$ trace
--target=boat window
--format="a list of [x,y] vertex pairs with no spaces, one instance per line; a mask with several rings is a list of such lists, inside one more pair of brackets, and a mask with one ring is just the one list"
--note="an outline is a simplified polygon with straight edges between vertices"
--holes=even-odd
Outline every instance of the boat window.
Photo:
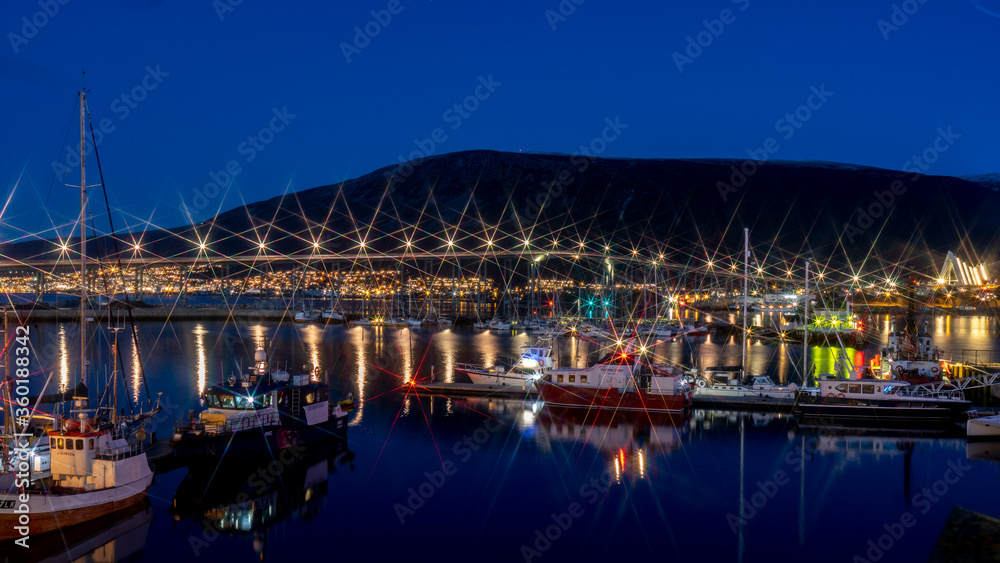
[[561,374],[557,375],[557,382],[563,382],[563,376],[564,375]]
[[89,439],[89,445],[88,443],[89,448],[87,449],[92,450],[94,449],[94,439],[92,438]]
[[75,440],[76,444],[76,450],[83,450],[84,448],[84,440],[82,439],[77,439]]
[[271,404],[271,393],[266,393],[263,397],[259,398],[261,399],[261,403],[263,407],[269,407]]
[[213,394],[208,396],[208,402],[209,406],[217,408],[220,407],[220,403],[219,398],[218,396]]
[[581,375],[580,383],[587,383],[587,375]]
[[221,397],[221,407],[226,408],[235,408],[235,404],[234,397],[230,395],[225,395]]
[[862,392],[865,394],[874,394],[874,385],[872,384],[864,384],[866,385],[862,385]]
[[310,405],[314,403],[316,398],[314,391],[306,394],[305,399],[305,403],[306,405]]
[[849,384],[848,389],[849,389],[848,393],[861,393],[861,385],[859,384]]
[[836,391],[842,392],[842,393],[847,391],[847,384],[840,384],[835,387]]
[[64,444],[63,439],[59,438],[61,439],[57,439],[57,442],[56,449],[63,449],[64,446],[62,445]]
[[571,383],[575,382],[575,375],[570,375],[569,378],[569,382]]

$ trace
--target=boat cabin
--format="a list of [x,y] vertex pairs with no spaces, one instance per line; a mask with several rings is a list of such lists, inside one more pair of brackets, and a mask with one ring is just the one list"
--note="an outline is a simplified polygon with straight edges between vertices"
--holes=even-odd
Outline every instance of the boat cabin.
[[230,375],[228,382],[212,386],[203,393],[203,399],[208,408],[199,414],[197,421],[208,435],[281,425],[313,425],[325,422],[329,419],[329,389],[325,383],[321,383],[317,366],[308,374],[291,375],[286,371],[269,371],[264,350],[258,350],[255,356],[255,365],[240,379]]
[[706,368],[704,377],[713,387],[718,386],[743,386],[743,371],[741,366],[717,366],[715,367]]
[[820,396],[831,397],[865,399],[883,399],[897,396],[900,389],[911,387],[909,383],[900,381],[876,379],[863,379],[849,380],[829,378],[824,378],[819,381]]

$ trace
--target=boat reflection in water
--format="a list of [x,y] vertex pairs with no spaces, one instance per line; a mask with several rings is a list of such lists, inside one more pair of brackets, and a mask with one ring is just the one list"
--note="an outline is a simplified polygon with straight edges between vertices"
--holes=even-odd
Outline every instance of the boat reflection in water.
[[97,561],[101,562],[134,561],[143,559],[143,552],[154,513],[148,498],[126,509],[90,522],[62,530],[59,538],[47,538],[51,541],[32,541],[28,550],[8,542],[0,548],[0,560],[29,563],[40,562],[50,563],[70,561],[77,562]]
[[[180,530],[180,537],[202,538],[202,532],[252,538],[254,550],[261,560],[267,556],[267,537],[272,527],[290,517],[307,521],[313,519],[325,505],[329,475],[346,466],[353,472],[355,455],[341,440],[318,447],[293,446],[275,454],[274,459],[262,457],[258,462],[230,459],[217,463],[210,461],[190,466],[188,474],[179,485],[170,510],[175,522],[189,524]],[[212,547],[209,541],[200,546],[203,553]],[[226,555],[238,557],[234,552]]]
[[616,482],[620,482],[623,475],[641,479],[646,478],[655,466],[650,457],[667,454],[677,450],[683,445],[682,436],[687,433],[690,411],[679,413],[657,413],[598,411],[588,411],[570,408],[561,408],[545,405],[537,416],[537,441],[541,451],[551,451],[557,443],[578,444],[582,447],[589,446],[598,450],[607,459],[609,472],[614,476]]

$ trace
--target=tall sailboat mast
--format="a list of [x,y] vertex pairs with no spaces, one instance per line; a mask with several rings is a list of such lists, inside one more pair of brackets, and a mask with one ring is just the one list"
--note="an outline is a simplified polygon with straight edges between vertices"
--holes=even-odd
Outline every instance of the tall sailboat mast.
[[86,261],[87,253],[86,249],[87,241],[86,225],[87,191],[85,165],[85,101],[86,91],[82,86],[79,92],[80,120],[80,174],[81,208],[79,224],[80,228],[80,250],[81,260],[80,277],[81,289],[80,312],[80,351],[81,357],[80,370],[80,381],[86,385],[87,360],[86,356],[87,344],[87,319],[86,315],[87,301],[87,276]]
[[744,283],[743,300],[743,307],[742,314],[743,320],[742,327],[743,331],[742,336],[743,341],[742,346],[742,360],[743,378],[747,379],[747,340],[748,288],[748,266],[750,257],[749,248],[749,239],[748,228],[744,228],[745,241],[744,256],[744,272],[743,279]]

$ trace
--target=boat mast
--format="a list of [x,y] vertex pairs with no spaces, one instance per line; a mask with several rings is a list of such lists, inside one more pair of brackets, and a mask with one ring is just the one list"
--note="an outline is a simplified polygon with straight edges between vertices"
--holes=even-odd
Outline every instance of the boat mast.
[[112,359],[114,363],[113,373],[112,371],[113,390],[111,414],[111,421],[115,428],[117,428],[118,418],[118,379],[118,332],[123,329],[119,327],[110,328],[114,335],[112,347]]
[[744,258],[744,276],[743,307],[742,316],[743,320],[742,325],[743,334],[742,335],[743,342],[742,347],[742,362],[743,378],[747,379],[747,340],[748,288],[748,266],[750,257],[749,248],[749,239],[748,228],[744,228],[745,239]]
[[85,165],[85,101],[86,91],[82,87],[78,94],[80,111],[80,174],[81,208],[79,224],[80,228],[80,250],[81,260],[80,277],[81,289],[80,312],[80,342],[81,364],[80,381],[86,386],[86,373],[87,361],[86,357],[87,329],[86,309],[87,305],[87,291],[86,246],[87,242],[86,223],[87,197]]
[[803,361],[802,368],[803,386],[808,385],[807,359],[808,349],[808,319],[809,297],[809,259],[807,258],[805,262],[805,291],[804,300],[803,323]]

